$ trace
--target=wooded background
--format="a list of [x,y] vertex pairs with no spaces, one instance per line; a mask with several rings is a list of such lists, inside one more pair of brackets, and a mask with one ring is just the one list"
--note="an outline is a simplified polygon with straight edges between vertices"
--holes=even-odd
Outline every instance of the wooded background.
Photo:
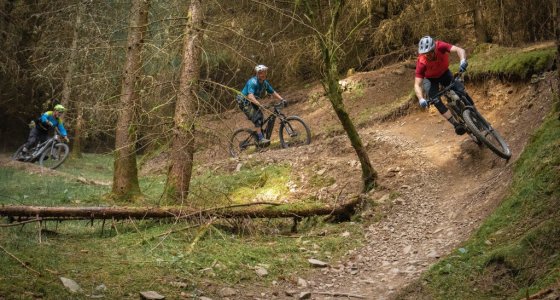
[[[28,132],[27,123],[47,109],[52,98],[60,99],[69,109],[65,122],[71,133],[71,137],[82,141],[82,151],[110,151],[115,143],[115,133],[132,3],[139,0],[124,1],[0,0],[0,115],[0,151],[10,152],[24,141]],[[414,56],[418,39],[427,34],[464,46],[473,52],[484,43],[490,42],[502,45],[516,45],[555,38],[554,23],[557,10],[556,1],[503,0],[346,0],[338,25],[339,36],[343,37],[338,65],[341,74],[349,69],[370,70],[393,61]],[[198,115],[218,112],[234,107],[233,96],[253,73],[254,64],[263,63],[270,67],[269,78],[279,91],[291,90],[321,77],[320,49],[313,35],[313,28],[301,25],[306,15],[294,4],[300,1],[246,0],[215,0],[202,2],[203,24],[201,28],[200,71],[201,88],[198,93]],[[141,54],[141,67],[135,87],[140,103],[137,111],[138,151],[148,151],[169,141],[177,96],[187,13],[191,1],[149,1],[149,16]],[[328,7],[329,0],[311,1],[317,8]],[[318,18],[326,18],[330,11],[317,9]],[[80,118],[83,126],[79,132],[74,131]]]

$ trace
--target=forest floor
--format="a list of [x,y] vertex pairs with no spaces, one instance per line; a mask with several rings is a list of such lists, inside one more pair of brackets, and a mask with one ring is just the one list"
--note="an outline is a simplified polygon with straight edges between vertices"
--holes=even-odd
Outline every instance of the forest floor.
[[[509,162],[501,159],[485,148],[478,147],[467,135],[457,137],[452,128],[433,107],[426,111],[413,108],[404,116],[381,122],[375,120],[380,112],[400,99],[406,99],[412,90],[413,72],[409,62],[394,65],[375,71],[355,74],[345,79],[349,88],[344,94],[346,106],[357,125],[373,166],[379,172],[378,187],[368,195],[377,205],[361,212],[363,219],[377,221],[364,223],[366,242],[361,248],[351,250],[339,261],[328,261],[328,267],[309,271],[303,275],[274,281],[272,285],[240,284],[232,287],[235,293],[221,298],[240,299],[291,299],[299,297],[301,293],[311,293],[311,299],[335,299],[358,296],[368,299],[387,299],[418,277],[441,257],[449,254],[471,235],[485,217],[493,211],[505,194],[511,181],[512,167],[527,143],[550,109],[555,73],[546,73],[530,82],[507,83],[493,79],[466,85],[480,111],[506,139],[514,153]],[[311,145],[290,149],[279,149],[275,147],[237,159],[228,158],[226,148],[227,138],[235,126],[249,126],[248,122],[239,110],[232,110],[218,116],[209,117],[209,132],[224,132],[223,136],[208,135],[219,142],[198,152],[195,158],[208,168],[232,171],[251,160],[291,164],[293,178],[300,178],[293,183],[291,199],[311,195],[339,200],[359,193],[361,189],[361,169],[355,153],[348,139],[343,133],[330,104],[324,96],[320,84],[294,92],[280,93],[291,102],[285,113],[302,117],[311,128],[313,135]],[[329,186],[315,187],[308,184],[309,177],[319,175],[333,182]],[[160,164],[156,161],[145,166],[142,172],[150,172]],[[9,163],[5,157],[1,163]]]
[[[328,267],[311,271],[308,275],[274,282],[272,288],[256,288],[252,285],[233,287],[239,292],[231,299],[290,299],[311,292],[311,299],[338,299],[342,297],[360,296],[366,299],[387,299],[418,277],[441,257],[447,255],[465,241],[498,204],[508,190],[512,173],[512,165],[517,159],[534,131],[550,109],[555,74],[547,73],[531,82],[510,83],[493,80],[466,85],[479,110],[507,140],[514,155],[508,162],[500,158],[487,149],[477,146],[467,135],[456,136],[452,127],[433,107],[426,111],[411,109],[408,115],[384,122],[365,121],[359,131],[373,165],[379,174],[379,188],[369,193],[378,205],[372,210],[363,212],[363,218],[382,218],[364,228],[367,243],[362,247],[351,251],[340,261],[330,261]],[[284,96],[296,102],[288,108],[288,115],[297,114],[309,124],[313,133],[313,139],[310,145],[294,149],[271,150],[250,155],[251,159],[269,160],[278,163],[289,163],[302,180],[297,194],[336,195],[340,197],[359,192],[361,185],[361,171],[356,155],[346,136],[335,130],[338,122],[328,101],[322,96],[317,97],[320,86]],[[359,90],[345,92],[346,105],[354,120],[361,120],[363,112],[371,112],[377,106],[383,106],[407,95],[412,89],[412,70],[404,63],[372,72],[355,74],[345,80],[358,83]],[[304,182],[310,168],[318,174],[335,178],[331,186],[317,190],[306,189]],[[218,127],[231,124],[250,125],[239,111],[232,111],[214,124]],[[202,158],[225,154],[225,149],[217,147],[199,153]],[[232,170],[239,160],[221,160]]]

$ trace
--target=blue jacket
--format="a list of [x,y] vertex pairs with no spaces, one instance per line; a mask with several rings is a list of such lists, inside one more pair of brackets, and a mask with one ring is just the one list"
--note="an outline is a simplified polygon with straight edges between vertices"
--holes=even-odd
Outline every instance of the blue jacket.
[[255,76],[248,80],[245,86],[241,92],[245,97],[249,95],[249,94],[253,94],[258,100],[264,96],[263,93],[266,90],[269,94],[273,94],[275,92],[268,80],[265,80],[261,83],[259,83],[258,78]]
[[52,126],[58,128],[59,133],[64,137],[68,136],[67,135],[67,132],[65,128],[61,119],[59,118],[55,118],[54,115],[53,111],[48,111],[44,113],[43,113],[39,119],[39,124],[36,125],[40,126],[42,130],[48,130],[47,120],[48,121],[49,121],[54,125]]

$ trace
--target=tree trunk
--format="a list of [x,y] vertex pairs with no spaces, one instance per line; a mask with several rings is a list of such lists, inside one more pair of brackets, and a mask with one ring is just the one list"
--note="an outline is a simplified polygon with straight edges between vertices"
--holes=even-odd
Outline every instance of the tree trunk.
[[351,142],[351,144],[355,151],[361,163],[363,187],[363,191],[366,192],[370,190],[376,186],[377,173],[371,164],[368,154],[355,127],[346,110],[343,101],[338,80],[338,75],[337,70],[336,65],[331,65],[325,79],[326,82],[325,87],[330,101],[345,131]]
[[[73,30],[73,36],[67,68],[63,83],[62,97],[61,104],[68,109],[70,108],[70,99],[72,91],[72,79],[74,75],[75,68],[78,49],[79,30],[81,26],[82,3],[77,3],[78,6],[76,10],[76,17]],[[75,135],[81,133],[76,127],[78,120],[79,110],[82,110],[76,99],[72,107],[76,110],[74,115],[76,116],[74,124],[74,142],[71,153],[71,157],[77,158],[81,158],[80,145],[75,143],[80,141],[80,137]]]
[[484,20],[482,12],[483,10],[483,1],[481,0],[475,0],[474,3],[474,26],[477,43],[487,43],[490,41],[488,37],[487,31],[486,24]]
[[200,34],[202,22],[201,0],[192,0],[190,4],[185,32],[184,46],[183,51],[183,63],[180,78],[180,84],[175,109],[173,138],[170,159],[170,163],[165,190],[165,198],[179,204],[184,201],[188,194],[190,181],[192,174],[194,147],[194,124],[197,111],[197,91],[199,86],[200,56]]
[[73,31],[73,36],[72,43],[70,51],[70,56],[68,60],[65,77],[64,76],[62,95],[61,104],[68,108],[72,90],[71,84],[74,73],[76,62],[77,52],[77,48],[79,36],[79,28],[81,24],[81,6],[78,2],[78,8],[76,11],[76,17],[74,26]]
[[[558,75],[556,97],[557,97],[556,101],[556,106],[557,112],[560,112],[560,4],[560,0],[556,0],[555,11],[556,15],[555,17],[556,23],[555,30],[556,38],[557,54],[556,63]],[[560,113],[558,114],[558,118],[560,121]]]
[[118,200],[134,201],[135,198],[141,196],[137,173],[136,150],[136,138],[137,130],[135,122],[136,118],[135,114],[137,109],[138,96],[135,87],[136,79],[139,75],[142,67],[141,51],[144,42],[143,37],[147,29],[149,0],[134,0],[131,7],[130,26],[128,35],[126,61],[123,72],[122,85],[118,118],[116,132],[114,172],[112,192],[112,196]]
[[75,122],[74,127],[73,143],[71,153],[72,158],[82,158],[81,146],[82,144],[82,135],[84,122],[83,117],[83,108],[80,100],[75,101],[80,104],[75,106],[76,111],[77,109]]
[[[323,34],[318,30],[316,32],[322,53],[323,66],[326,71],[323,76],[323,85],[334,110],[351,142],[351,144],[355,151],[361,163],[363,186],[362,191],[365,192],[370,190],[376,186],[377,173],[372,166],[365,148],[357,131],[344,106],[338,78],[337,55],[338,44],[336,40],[337,26],[338,19],[344,5],[344,0],[339,0],[331,3],[328,14],[331,18],[327,29],[327,33]],[[313,15],[308,2],[306,2],[306,7],[312,16]],[[315,29],[320,28],[318,23],[315,21]]]
[[369,15],[370,27],[375,31],[379,25],[379,23],[383,20],[387,19],[389,14],[389,0],[371,0],[370,3],[370,10]]
[[289,207],[289,205],[284,205],[273,203],[251,203],[244,205],[238,205],[202,210],[194,210],[183,207],[156,208],[134,207],[53,207],[31,206],[0,206],[0,216],[5,216],[15,218],[63,218],[98,219],[120,219],[137,218],[141,219],[150,218],[181,218],[185,219],[215,216],[226,218],[248,217],[249,218],[276,218],[307,217],[319,215],[329,215],[342,219],[346,219],[354,213],[357,205],[362,203],[363,199],[359,197],[355,197],[349,201],[341,204],[335,207],[323,206],[305,208],[300,206]]

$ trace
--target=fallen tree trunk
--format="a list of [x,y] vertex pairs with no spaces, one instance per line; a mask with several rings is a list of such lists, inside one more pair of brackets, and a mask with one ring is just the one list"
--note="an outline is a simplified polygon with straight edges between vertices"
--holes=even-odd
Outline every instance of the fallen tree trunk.
[[191,208],[181,207],[153,207],[149,208],[143,207],[52,207],[36,206],[4,205],[0,206],[0,216],[4,216],[14,218],[56,218],[61,219],[70,218],[74,219],[78,218],[89,219],[125,219],[132,218],[136,219],[157,218],[196,218],[203,217],[240,218],[244,217],[253,218],[298,218],[322,215],[330,216],[335,219],[339,220],[349,218],[354,212],[356,206],[362,202],[361,197],[355,197],[350,201],[334,207],[323,206],[303,207],[296,205],[288,205],[262,202],[215,208],[203,210],[196,210]]

